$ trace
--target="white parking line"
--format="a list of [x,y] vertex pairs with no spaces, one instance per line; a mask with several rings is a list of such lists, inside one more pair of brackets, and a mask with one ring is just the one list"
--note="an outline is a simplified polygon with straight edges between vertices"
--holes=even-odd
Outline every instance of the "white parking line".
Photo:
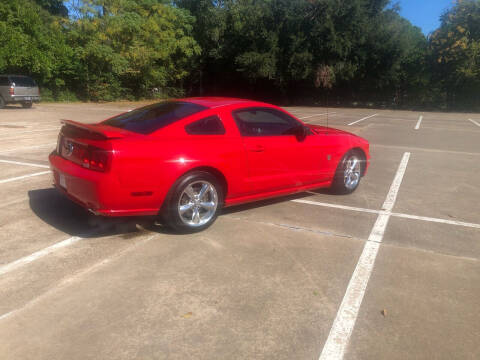
[[[313,120],[305,121],[303,122],[306,124],[312,124],[314,125],[319,123],[317,122],[321,120],[319,119],[311,119]],[[329,115],[325,120],[325,118],[322,120],[320,121],[328,121],[328,118],[332,118],[338,115],[334,114],[333,115]]]
[[444,150],[439,149],[425,148],[409,146],[400,146],[381,144],[371,144],[371,147],[380,148],[394,149],[405,150],[414,151],[412,150],[418,151],[435,153],[439,153],[454,154],[458,155],[475,156],[479,156],[480,152],[466,152],[462,151]]
[[301,120],[302,120],[315,117],[323,116],[327,115],[336,114],[336,112],[330,112],[328,113],[316,114],[312,115],[299,118]]
[[15,129],[17,129],[21,128],[25,126],[25,127],[30,123],[26,122],[20,122],[18,123],[14,123],[16,124],[10,123],[0,123],[0,127]]
[[[365,213],[380,214],[390,214],[390,216],[422,221],[428,222],[432,222],[464,227],[475,228],[480,229],[480,224],[451,220],[429,217],[413,215],[401,213],[390,213],[386,211],[355,207],[313,201],[301,199],[290,200],[293,202],[306,204],[323,207],[340,209],[343,210],[361,212]],[[318,195],[318,194],[311,192],[307,192],[314,195]]]
[[54,143],[50,143],[39,145],[24,147],[0,151],[0,154],[2,154],[14,152],[27,150],[36,149],[52,146],[54,146],[58,143],[55,142]]
[[358,314],[374,265],[379,248],[390,217],[390,213],[395,203],[410,157],[410,153],[406,152],[403,156],[395,177],[382,208],[386,213],[379,214],[361,255],[348,286],[345,294],[322,352],[320,356],[320,360],[343,359],[346,350],[357,318]]
[[[318,202],[314,201],[300,199],[296,199],[294,200],[290,200],[293,202],[307,204],[318,206],[333,208],[352,211],[362,212],[378,214],[381,213],[379,212],[381,211],[362,208],[347,206],[335,204],[325,203]],[[315,195],[319,195],[318,194],[311,192],[308,193]]]
[[347,125],[350,126],[356,124],[360,122],[368,119],[379,115],[380,114],[375,114],[368,116],[361,119],[353,122]]
[[0,133],[0,137],[2,135],[8,135],[6,136],[2,136],[1,139],[15,138],[17,135],[21,135],[33,133],[42,132],[55,131],[59,131],[60,129],[60,127],[54,127],[56,128],[51,127],[53,128],[40,129],[27,131],[15,132],[16,131],[7,132],[5,131]]
[[0,315],[0,321],[15,315],[31,307],[40,302],[49,296],[56,293],[59,290],[80,280],[87,275],[93,273],[104,266],[109,264],[119,259],[128,253],[138,248],[138,247],[146,244],[159,235],[155,234],[153,235],[134,243],[107,258],[103,259],[89,267],[67,278],[62,279],[59,283],[49,289],[37,297],[29,301],[21,307]]
[[39,176],[47,174],[51,174],[51,172],[50,171],[46,171],[44,172],[40,172],[22,176],[11,178],[0,180],[0,184],[2,184],[15,181],[20,180],[27,178]]
[[423,221],[439,223],[458,226],[480,229],[480,224],[471,223],[452,220],[450,220],[435,218],[419,216],[412,215],[399,213],[391,213],[391,216],[403,218]]
[[423,119],[423,116],[420,116],[418,121],[415,127],[415,130],[419,130],[420,128],[421,123]]
[[469,121],[470,121],[474,124],[480,127],[480,123],[479,123],[476,121],[472,119],[469,119]]
[[10,263],[0,266],[0,275],[3,275],[25,265],[32,262],[53,252],[59,249],[66,247],[75,243],[85,238],[75,236],[60,242],[38,251],[32,254],[19,259]]
[[27,166],[43,168],[49,168],[49,166],[48,165],[44,165],[32,163],[15,161],[7,160],[1,160],[0,158],[0,163],[4,163],[11,164]]
[[8,208],[13,205],[28,201],[31,198],[27,197],[24,197],[17,199],[7,202],[1,202],[0,205],[0,209],[4,208]]

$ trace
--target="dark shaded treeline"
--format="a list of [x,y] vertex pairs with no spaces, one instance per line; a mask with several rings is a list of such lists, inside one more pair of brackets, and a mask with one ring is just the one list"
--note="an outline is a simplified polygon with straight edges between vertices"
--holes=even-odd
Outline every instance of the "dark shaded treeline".
[[399,15],[399,9],[387,0],[174,0],[74,0],[69,2],[69,15],[64,2],[57,0],[11,0],[0,4],[0,72],[30,73],[44,86],[43,95],[57,99],[107,100],[190,95],[225,95],[261,99],[285,104],[292,103],[342,105],[480,110],[480,0],[460,0],[453,8],[442,16],[441,27],[427,38],[419,30]]

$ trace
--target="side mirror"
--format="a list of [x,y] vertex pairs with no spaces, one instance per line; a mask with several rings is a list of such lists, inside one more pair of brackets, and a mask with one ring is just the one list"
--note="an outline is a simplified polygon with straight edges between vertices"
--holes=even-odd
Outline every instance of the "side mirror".
[[305,126],[303,125],[301,125],[297,127],[295,134],[298,141],[300,142],[304,141],[306,137],[310,134],[310,130]]

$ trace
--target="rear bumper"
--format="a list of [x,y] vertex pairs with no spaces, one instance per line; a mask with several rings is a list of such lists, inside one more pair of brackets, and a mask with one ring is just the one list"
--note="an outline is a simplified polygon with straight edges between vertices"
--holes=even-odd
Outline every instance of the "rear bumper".
[[40,96],[26,95],[11,95],[7,97],[6,102],[9,103],[14,103],[30,101],[35,102],[40,102],[41,98]]
[[52,171],[54,184],[57,189],[73,201],[96,215],[115,217],[126,216],[144,216],[157,215],[161,206],[155,207],[151,206],[152,198],[138,197],[132,195],[132,189],[122,187],[117,177],[112,172],[102,173],[86,169],[76,164],[61,157],[56,152],[52,152],[49,157],[50,164]]

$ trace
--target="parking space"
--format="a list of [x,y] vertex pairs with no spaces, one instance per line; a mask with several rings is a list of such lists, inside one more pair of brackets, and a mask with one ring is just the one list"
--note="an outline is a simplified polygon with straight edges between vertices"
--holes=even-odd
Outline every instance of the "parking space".
[[[279,358],[287,359],[297,356],[308,358],[321,346],[322,339],[318,335],[327,333],[336,311],[336,306],[355,264],[355,257],[361,250],[361,243],[308,233],[304,234],[299,244],[297,234],[286,229],[253,224],[247,224],[256,237],[246,237],[244,233],[245,222],[224,218],[204,234],[173,237],[158,235],[144,240],[104,266],[99,266],[50,292],[36,303],[29,305],[17,315],[4,319],[0,332],[2,340],[8,335],[11,340],[2,347],[3,351],[21,358],[35,354],[42,343],[50,344],[42,353],[47,358],[57,357],[70,359],[94,357],[159,358],[225,358],[240,357],[254,358],[279,351]],[[49,325],[53,318],[56,322],[55,327]]]
[[480,205],[477,201],[480,197],[480,190],[478,178],[475,174],[480,168],[478,164],[479,156],[465,155],[437,152],[419,152],[411,161],[409,167],[412,176],[407,176],[402,187],[405,196],[399,199],[395,211],[411,214],[443,218],[469,222],[478,222],[480,210]]
[[[480,304],[478,295],[480,291],[480,269],[477,257],[467,259],[462,257],[441,255],[435,248],[427,251],[411,248],[384,245],[381,249],[368,288],[349,348],[348,359],[379,359],[383,358],[394,359],[416,358],[429,359],[477,359],[479,352],[479,328],[480,314],[477,310]],[[450,241],[455,241],[456,237],[450,237]]]
[[139,104],[41,104],[31,109],[12,108],[0,111],[0,353],[4,359],[168,358],[185,359],[277,358],[286,359],[478,358],[480,331],[479,319],[480,291],[480,189],[479,184],[480,128],[468,119],[478,119],[479,115],[360,109],[286,108],[307,123],[331,126],[353,132],[371,141],[371,167],[356,193],[340,197],[324,189],[227,209],[211,228],[195,235],[175,235],[146,219],[136,218],[127,221],[95,218],[53,190],[46,157],[55,145],[60,118],[93,123]]

